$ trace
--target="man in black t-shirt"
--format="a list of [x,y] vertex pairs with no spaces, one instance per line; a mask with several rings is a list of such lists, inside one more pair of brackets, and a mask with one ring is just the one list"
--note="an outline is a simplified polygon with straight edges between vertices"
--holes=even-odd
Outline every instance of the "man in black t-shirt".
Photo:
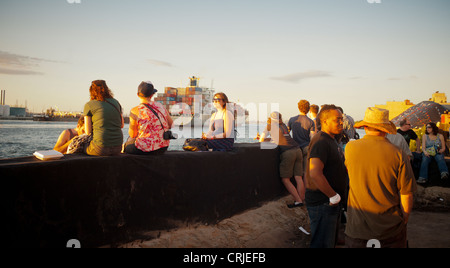
[[319,114],[322,130],[314,136],[311,142],[308,157],[309,160],[306,175],[306,200],[308,212],[310,219],[312,237],[310,247],[313,248],[334,248],[336,241],[336,231],[339,225],[340,203],[346,203],[346,192],[348,184],[348,177],[343,158],[343,153],[340,149],[334,137],[343,132],[343,114],[333,105],[324,106]]
[[418,137],[416,133],[411,129],[411,124],[408,119],[404,119],[400,121],[400,128],[396,131],[399,133],[404,137],[409,147],[410,143],[410,140],[415,140],[419,148],[420,148],[420,146],[418,142]]
[[409,120],[405,118],[405,119],[401,120],[400,123],[400,128],[396,131],[403,136],[409,147],[411,139],[416,141],[416,151],[411,153],[413,154],[412,164],[415,169],[419,168],[421,163],[422,157],[422,153],[420,149],[421,147],[421,142],[419,138],[415,132],[411,129],[411,124]]

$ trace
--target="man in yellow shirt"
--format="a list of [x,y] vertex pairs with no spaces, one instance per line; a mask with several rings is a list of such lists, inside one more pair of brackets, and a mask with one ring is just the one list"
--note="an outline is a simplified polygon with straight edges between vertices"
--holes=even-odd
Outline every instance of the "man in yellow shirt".
[[406,247],[406,227],[413,204],[413,194],[416,190],[416,181],[407,155],[399,148],[390,143],[386,137],[386,133],[392,134],[396,133],[395,125],[389,121],[389,111],[377,108],[368,108],[364,120],[359,123],[355,124],[355,128],[365,127],[366,134],[363,139],[351,142],[347,145],[345,153],[345,163],[348,170],[350,190],[348,200],[348,208],[346,232],[346,246],[351,247],[366,247],[369,240],[378,240],[382,247]]

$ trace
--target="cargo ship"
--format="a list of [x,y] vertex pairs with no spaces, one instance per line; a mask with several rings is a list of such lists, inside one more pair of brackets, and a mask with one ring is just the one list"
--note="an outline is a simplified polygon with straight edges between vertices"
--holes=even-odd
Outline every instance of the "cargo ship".
[[[165,87],[164,93],[158,93],[154,100],[154,101],[162,104],[173,118],[176,125],[183,126],[203,126],[211,117],[211,116],[215,111],[213,104],[213,98],[216,91],[211,88],[200,87],[199,82],[200,78],[194,76],[189,78],[190,82],[188,87],[181,87],[177,88],[171,87]],[[248,119],[248,111],[244,110],[240,105],[233,103],[229,105],[234,111],[236,119],[239,115],[243,115],[245,119],[243,120],[238,120],[238,122],[247,121]]]

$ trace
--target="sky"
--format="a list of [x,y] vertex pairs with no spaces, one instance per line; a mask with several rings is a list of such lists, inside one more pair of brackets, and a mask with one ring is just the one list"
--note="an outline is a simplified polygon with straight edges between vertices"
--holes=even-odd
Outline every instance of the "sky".
[[[82,111],[85,103],[89,101],[89,88],[92,80],[104,79],[127,113],[139,103],[136,94],[140,81],[152,81],[160,93],[166,87],[187,87],[191,76],[200,77],[200,86],[213,88],[218,92],[225,92],[231,101],[241,103],[245,107],[275,107],[287,118],[298,114],[297,103],[302,99],[309,100],[311,104],[336,104],[357,120],[363,119],[366,108],[389,101],[411,100],[415,104],[429,99],[435,91],[445,92],[450,100],[450,0],[211,0],[3,0],[0,3],[0,89],[7,91],[7,105],[26,105],[31,112],[40,112],[52,106],[64,111]],[[257,117],[262,120],[268,116],[267,109],[261,108]]]

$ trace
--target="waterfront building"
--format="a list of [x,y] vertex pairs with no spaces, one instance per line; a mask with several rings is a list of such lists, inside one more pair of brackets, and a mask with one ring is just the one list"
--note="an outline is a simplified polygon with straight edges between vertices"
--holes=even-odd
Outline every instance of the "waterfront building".
[[375,107],[383,109],[389,110],[389,120],[391,120],[401,114],[408,109],[414,106],[414,104],[409,100],[405,100],[403,101],[395,101],[387,102],[386,105],[375,105]]
[[15,117],[26,117],[27,115],[26,108],[18,107],[10,107],[10,116]]
[[0,105],[0,117],[9,117],[10,115],[10,106],[6,105]]
[[431,99],[429,100],[435,102],[442,105],[450,105],[450,103],[447,102],[447,98],[445,93],[441,93],[438,91],[433,94]]

